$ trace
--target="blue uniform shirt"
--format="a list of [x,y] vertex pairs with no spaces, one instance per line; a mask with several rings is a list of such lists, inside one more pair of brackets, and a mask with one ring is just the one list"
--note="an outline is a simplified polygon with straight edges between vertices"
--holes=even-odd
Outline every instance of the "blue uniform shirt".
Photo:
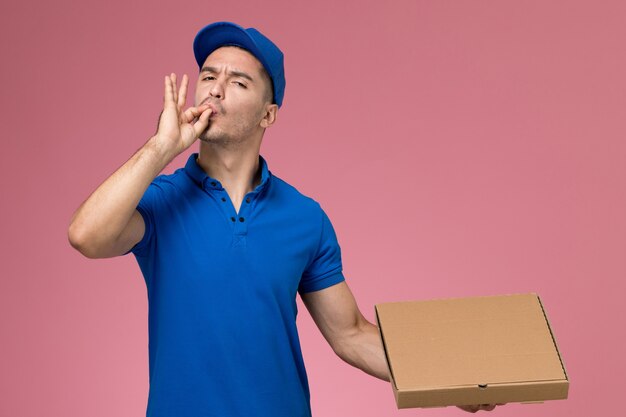
[[319,204],[270,172],[264,159],[259,157],[262,176],[260,185],[246,195],[238,214],[221,182],[208,176],[196,162],[197,154],[192,154],[185,167],[172,174],[158,176],[148,188],[137,208],[145,222],[145,236],[132,250],[143,273],[147,288],[149,308],[149,356],[150,388],[147,409],[147,417],[305,417],[311,415],[309,389],[296,326],[296,294],[319,290],[343,281],[340,249],[331,223]]

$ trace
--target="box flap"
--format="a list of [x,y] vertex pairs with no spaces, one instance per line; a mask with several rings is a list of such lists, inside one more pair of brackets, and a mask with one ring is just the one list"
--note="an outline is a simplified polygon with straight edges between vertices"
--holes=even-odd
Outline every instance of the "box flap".
[[541,305],[536,294],[515,295],[376,304],[376,312],[395,388],[408,391],[434,389],[458,386],[487,386],[491,384],[503,384],[567,380],[564,369]]

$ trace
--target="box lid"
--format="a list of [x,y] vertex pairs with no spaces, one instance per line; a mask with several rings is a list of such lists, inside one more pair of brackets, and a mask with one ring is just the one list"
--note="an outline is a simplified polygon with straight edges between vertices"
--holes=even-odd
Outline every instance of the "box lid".
[[536,294],[513,295],[386,303],[376,305],[376,312],[394,385],[394,392],[420,392],[448,390],[454,387],[484,388],[500,384],[510,385],[568,380],[562,362],[539,298]]

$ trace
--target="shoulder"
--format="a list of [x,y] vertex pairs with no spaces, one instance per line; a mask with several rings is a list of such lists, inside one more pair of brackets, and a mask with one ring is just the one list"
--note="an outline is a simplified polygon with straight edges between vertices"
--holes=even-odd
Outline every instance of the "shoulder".
[[158,176],[151,182],[150,187],[153,187],[159,189],[164,192],[174,192],[183,190],[191,185],[191,181],[188,175],[185,173],[183,168],[178,168],[175,172],[168,174],[162,174]]
[[297,209],[298,211],[313,215],[320,216],[323,211],[320,203],[313,198],[301,192],[294,186],[282,179],[274,175],[272,177],[272,195],[279,200],[281,204],[290,209]]
[[149,210],[154,210],[160,207],[164,207],[172,204],[188,195],[192,192],[192,182],[182,168],[170,174],[162,174],[153,179],[140,200],[139,207]]
[[153,181],[153,183],[161,185],[177,185],[182,183],[189,179],[187,174],[185,173],[184,168],[177,168],[173,173],[167,174],[161,174],[156,177]]

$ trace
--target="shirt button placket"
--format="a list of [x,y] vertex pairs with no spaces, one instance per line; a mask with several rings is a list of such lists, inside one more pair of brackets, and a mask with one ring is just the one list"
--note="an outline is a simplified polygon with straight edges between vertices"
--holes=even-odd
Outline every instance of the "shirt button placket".
[[237,217],[236,222],[235,229],[237,234],[247,234],[247,228],[248,223],[247,219],[250,213],[250,209],[251,205],[250,204],[252,200],[250,196],[246,196],[242,205],[241,206],[240,211]]
[[209,187],[207,186],[210,192],[221,194],[219,198],[222,206],[222,209],[225,213],[229,219],[229,222],[233,223],[236,228],[237,217],[235,212],[234,214],[234,209],[232,205],[227,204],[229,200],[226,195],[226,191],[222,187],[218,185],[217,181],[213,180],[207,183],[211,186]]

